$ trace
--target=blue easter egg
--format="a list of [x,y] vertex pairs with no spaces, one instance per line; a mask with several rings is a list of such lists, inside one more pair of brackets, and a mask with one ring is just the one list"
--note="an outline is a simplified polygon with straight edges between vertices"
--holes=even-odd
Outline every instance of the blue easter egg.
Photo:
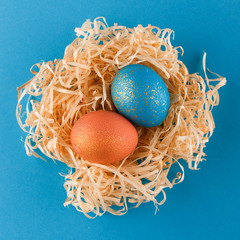
[[123,115],[130,120],[138,125],[146,127],[153,127],[161,124],[167,115],[170,103],[170,99],[168,90],[165,83],[162,79],[155,71],[150,68],[146,66],[137,64],[132,64],[134,65],[129,65],[121,69],[115,76],[112,83],[111,91],[113,102],[119,113]]

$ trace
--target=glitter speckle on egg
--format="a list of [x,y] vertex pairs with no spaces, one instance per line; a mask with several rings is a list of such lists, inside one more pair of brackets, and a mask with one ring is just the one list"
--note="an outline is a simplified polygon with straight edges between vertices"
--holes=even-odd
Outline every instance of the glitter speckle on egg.
[[122,160],[134,151],[137,145],[138,141],[138,135],[136,130],[134,126],[125,118],[119,114],[114,112],[106,111],[96,111],[86,114],[76,121],[71,131],[71,142],[76,152],[82,157],[86,160],[97,163],[106,164],[114,163]]
[[125,67],[120,70],[113,79],[111,91],[112,97],[114,104],[119,112],[120,113],[136,124],[146,127],[153,127],[158,125],[162,123],[166,117],[169,108],[170,100],[169,93],[165,83],[159,75],[154,71],[150,68],[146,66],[138,64],[133,64]]

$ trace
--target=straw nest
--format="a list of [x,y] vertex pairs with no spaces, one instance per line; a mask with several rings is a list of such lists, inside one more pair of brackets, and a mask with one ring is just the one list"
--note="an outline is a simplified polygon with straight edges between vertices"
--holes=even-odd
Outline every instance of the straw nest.
[[[204,148],[213,132],[214,122],[211,111],[213,106],[218,105],[219,101],[218,89],[226,83],[226,79],[219,76],[215,79],[209,79],[206,75],[205,63],[206,53],[203,59],[203,66],[205,74],[205,80],[197,74],[189,74],[187,67],[178,59],[178,55],[184,51],[181,47],[173,47],[170,40],[174,32],[170,29],[162,29],[149,25],[145,27],[139,25],[134,28],[116,25],[109,27],[104,18],[97,18],[92,22],[88,19],[81,27],[75,29],[77,37],[66,49],[63,59],[38,63],[30,70],[35,76],[18,89],[19,96],[16,115],[20,126],[27,134],[25,141],[25,147],[28,156],[40,157],[36,152],[37,148],[49,158],[66,163],[72,169],[65,177],[65,188],[68,195],[64,206],[72,204],[77,210],[82,212],[89,217],[94,217],[107,212],[118,215],[126,213],[129,207],[138,207],[141,203],[152,201],[156,208],[166,200],[164,188],[172,188],[174,184],[180,183],[184,177],[184,169],[178,160],[183,159],[187,162],[190,169],[197,169],[198,164],[204,159]],[[170,107],[167,117],[161,125],[153,128],[136,127],[139,137],[139,142],[135,151],[120,163],[105,165],[90,163],[80,157],[73,149],[70,142],[70,132],[74,122],[86,113],[102,109],[116,112],[111,97],[111,83],[115,75],[120,69],[129,64],[143,64],[153,69],[162,77],[168,88],[170,95]],[[26,119],[21,115],[22,103],[24,96],[28,96],[26,111]],[[179,170],[173,178],[168,175],[173,164],[178,166]]]

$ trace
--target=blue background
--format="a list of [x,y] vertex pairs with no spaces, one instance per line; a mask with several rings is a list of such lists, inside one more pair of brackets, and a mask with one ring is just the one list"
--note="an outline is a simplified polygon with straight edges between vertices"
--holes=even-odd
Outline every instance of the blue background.
[[[240,198],[239,183],[239,134],[240,100],[239,65],[240,11],[240,2],[235,0],[224,1],[214,0],[182,1],[158,0],[154,1],[138,0],[118,1],[114,0],[88,1],[52,1],[48,0],[34,1],[0,0],[0,106],[1,110],[0,121],[0,240],[25,239],[101,239],[209,239],[240,239],[239,229],[240,213],[239,202]],[[182,59],[189,68],[190,72],[202,72],[201,65],[203,51],[207,51],[207,66],[213,71],[227,77],[228,83],[220,92],[221,98],[220,105],[213,110],[216,124],[216,129],[206,148],[207,161],[202,163],[199,171],[186,171],[185,181],[167,192],[167,201],[154,216],[155,207],[150,203],[141,205],[138,209],[132,209],[124,216],[118,217],[107,214],[94,220],[89,220],[82,214],[77,212],[73,207],[65,208],[63,206],[66,196],[63,186],[64,178],[60,176],[59,172],[67,173],[67,167],[62,163],[45,162],[40,159],[26,156],[24,147],[20,139],[24,134],[19,128],[15,119],[15,107],[17,100],[16,88],[31,78],[29,69],[33,64],[42,60],[46,61],[63,57],[64,49],[75,37],[74,28],[81,25],[87,18],[93,19],[98,16],[105,16],[110,26],[116,22],[125,26],[133,27],[140,23],[145,26],[151,24],[164,28],[168,27],[175,30],[176,36],[172,44],[183,46],[185,53]]]

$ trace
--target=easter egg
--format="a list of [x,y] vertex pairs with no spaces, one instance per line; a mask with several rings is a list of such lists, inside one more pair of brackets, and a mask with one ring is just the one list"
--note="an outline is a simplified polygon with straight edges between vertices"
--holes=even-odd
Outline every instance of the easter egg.
[[132,123],[125,118],[121,115],[117,113],[108,111],[96,111],[87,114],[83,116],[75,122],[71,130],[71,143],[74,150],[85,160],[96,163],[104,164],[108,164],[117,162],[122,160],[135,150],[138,142],[138,135],[136,130]]
[[119,113],[123,115],[130,120],[136,124],[146,127],[153,127],[161,124],[166,117],[168,112],[170,101],[169,93],[166,85],[162,79],[155,71],[150,68],[146,66],[137,64],[132,64],[134,65],[129,65],[121,69],[115,76],[112,83],[111,91],[113,102],[117,109]]

